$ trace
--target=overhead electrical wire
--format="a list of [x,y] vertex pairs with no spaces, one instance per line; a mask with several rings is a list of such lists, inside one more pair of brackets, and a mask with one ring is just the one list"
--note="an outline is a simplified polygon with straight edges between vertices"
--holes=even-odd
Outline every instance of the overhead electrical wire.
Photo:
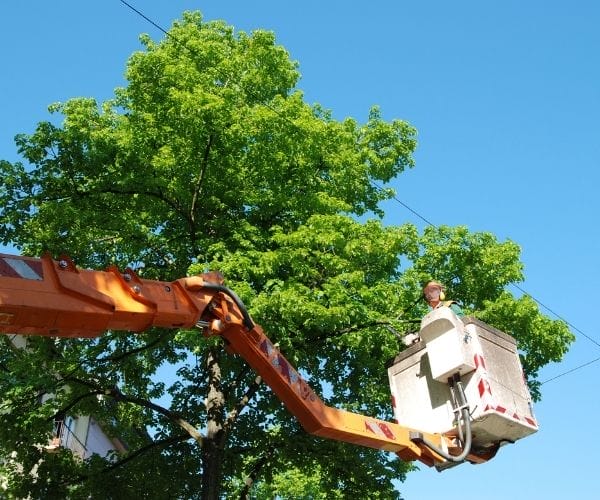
[[573,325],[573,324],[550,308],[534,297],[518,285],[514,283],[511,283],[512,285],[524,294],[530,297],[537,303],[552,314],[569,326],[569,327],[577,332],[600,348],[600,343],[593,338],[589,336],[582,331],[578,328]]
[[569,370],[562,372],[557,375],[546,380],[540,383],[540,385],[553,381],[564,376],[572,373],[580,369],[588,366],[596,362],[600,361],[600,357],[597,358],[577,366]]
[[[600,348],[600,343],[582,331],[531,294],[515,283],[509,283],[522,293],[530,298],[535,302],[578,333]],[[185,45],[165,29],[147,16],[128,2],[124,0],[119,0],[120,2],[168,37],[191,54],[196,55],[194,51]],[[391,198],[425,223],[430,226],[436,228],[437,226],[396,196],[392,194]],[[597,362],[600,361],[599,357],[570,369],[540,383],[541,385],[557,379]],[[296,128],[298,128],[296,124],[288,118],[281,115],[277,109],[265,104],[266,106],[284,120]],[[373,181],[370,181],[373,187],[380,191],[384,189]],[[251,89],[242,89],[247,93],[252,94]]]
[[119,0],[119,1],[130,9],[156,28],[170,38],[171,36],[168,31],[163,28],[162,27],[133,6],[124,0]]
[[[436,226],[431,222],[427,219],[398,198],[396,195],[392,195],[391,198],[424,222],[428,225],[435,228]],[[373,186],[380,191],[383,191],[383,188],[373,181],[370,181]]]

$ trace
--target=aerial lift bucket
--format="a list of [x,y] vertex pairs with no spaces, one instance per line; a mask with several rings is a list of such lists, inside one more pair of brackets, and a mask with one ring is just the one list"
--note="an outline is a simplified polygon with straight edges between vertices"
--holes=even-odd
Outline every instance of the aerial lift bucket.
[[457,410],[449,379],[459,376],[463,386],[471,419],[472,449],[489,449],[513,442],[537,431],[538,426],[532,410],[530,394],[523,373],[517,349],[517,344],[514,338],[472,317],[459,318],[447,307],[432,310],[421,322],[420,340],[395,357],[387,366],[395,418],[400,425],[421,429],[427,432],[451,435],[456,433],[456,418]]

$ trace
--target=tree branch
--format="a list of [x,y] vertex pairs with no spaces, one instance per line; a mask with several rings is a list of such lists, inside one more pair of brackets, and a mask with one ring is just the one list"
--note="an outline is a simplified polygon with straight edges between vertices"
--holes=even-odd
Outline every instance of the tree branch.
[[180,415],[150,401],[144,399],[126,395],[116,388],[113,388],[109,394],[118,401],[123,401],[135,404],[152,410],[163,415],[186,431],[201,447],[203,443],[203,436],[197,431],[195,427],[182,417]]
[[[188,218],[191,222],[192,226],[191,228],[192,236],[195,236],[195,211],[200,194],[203,181],[205,175],[208,167],[208,161],[210,152],[214,138],[213,134],[209,134],[208,140],[206,145],[198,174],[194,188],[194,190],[190,207],[190,212]],[[192,241],[196,241],[194,237]]]
[[79,396],[73,400],[68,404],[46,420],[50,421],[54,419],[61,414],[65,414],[78,403],[86,398],[100,395],[103,392],[96,390],[87,393]]
[[145,399],[127,395],[122,392],[116,387],[108,389],[103,389],[98,385],[92,382],[75,378],[71,376],[68,380],[92,388],[97,391],[106,396],[112,397],[115,401],[132,403],[142,407],[147,408],[164,416],[172,422],[178,425],[183,429],[201,446],[203,445],[203,438],[202,434],[198,432],[194,426],[177,413]]
[[168,198],[161,192],[149,191],[130,189],[118,189],[111,187],[106,187],[93,191],[77,190],[74,195],[69,196],[51,197],[45,197],[42,201],[60,201],[74,198],[75,197],[87,197],[100,194],[112,194],[132,196],[133,195],[143,195],[155,198],[165,203],[182,215],[186,215],[182,212],[181,208],[177,202]]
[[88,197],[100,194],[110,194],[130,196],[135,195],[143,195],[158,199],[166,204],[190,223],[193,224],[193,220],[188,216],[178,202],[169,198],[161,192],[130,189],[118,189],[111,187],[106,187],[95,191],[89,191],[77,190],[75,194],[71,196],[49,197],[45,197],[42,201],[61,201],[76,197]]
[[250,366],[245,363],[239,372],[236,377],[228,385],[227,383],[227,388],[223,391],[226,399],[230,399],[229,398],[231,391],[235,389],[240,383],[243,379],[250,371]]
[[114,355],[96,359],[95,362],[111,362],[120,361],[125,358],[151,348],[163,341],[167,337],[173,333],[170,331],[166,331],[161,335],[151,342],[137,348],[125,352],[118,355]]
[[254,482],[258,476],[261,470],[274,454],[275,448],[273,445],[270,445],[260,459],[256,462],[246,478],[244,486],[241,490],[239,500],[249,500],[249,492]]
[[357,325],[353,325],[349,327],[324,335],[315,337],[310,339],[310,342],[321,342],[331,338],[335,338],[340,337],[349,333],[363,330],[369,328],[380,326],[392,326],[392,323],[388,320],[374,320],[365,324]]
[[189,434],[181,434],[174,436],[157,441],[155,441],[129,454],[124,458],[112,464],[103,470],[99,473],[104,474],[110,472],[117,468],[122,466],[153,448],[170,446],[172,444],[189,439]]
[[[157,441],[154,441],[129,454],[124,458],[113,463],[107,467],[101,470],[98,474],[105,474],[113,471],[118,468],[123,466],[152,449],[160,447],[166,447],[181,441],[189,439],[188,434],[182,434],[174,436]],[[92,476],[89,475],[79,475],[77,482],[67,484],[75,484],[84,482]]]
[[257,376],[252,384],[251,383],[246,392],[240,400],[236,405],[229,413],[227,417],[223,426],[223,430],[227,433],[236,420],[239,415],[256,393],[258,390],[262,382],[262,376]]

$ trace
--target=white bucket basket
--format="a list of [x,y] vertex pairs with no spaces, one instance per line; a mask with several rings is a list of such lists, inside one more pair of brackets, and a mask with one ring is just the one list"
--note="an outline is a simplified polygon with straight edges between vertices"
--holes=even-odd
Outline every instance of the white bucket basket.
[[473,446],[483,448],[515,441],[537,431],[538,426],[532,411],[530,394],[524,379],[515,339],[471,317],[459,319],[449,308],[443,307],[433,311],[422,319],[421,341],[402,352],[389,364],[388,371],[395,417],[400,425],[430,433],[453,434],[455,430],[455,416],[450,388],[446,380],[456,373],[460,373],[472,420]]

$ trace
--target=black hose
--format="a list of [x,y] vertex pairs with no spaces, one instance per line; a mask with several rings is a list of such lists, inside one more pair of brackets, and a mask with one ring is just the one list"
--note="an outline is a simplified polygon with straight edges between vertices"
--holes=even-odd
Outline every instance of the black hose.
[[450,462],[458,463],[464,461],[470,452],[472,444],[472,434],[469,409],[461,382],[456,382],[456,387],[458,388],[460,411],[462,418],[464,429],[462,429],[460,420],[456,423],[459,427],[459,432],[463,435],[465,439],[462,452],[458,455],[451,455],[445,451],[439,448],[428,440],[421,434],[411,440],[417,442],[421,442],[431,450],[438,454]]
[[204,282],[203,287],[213,290],[221,292],[229,296],[234,302],[240,311],[243,317],[243,322],[248,330],[252,330],[255,326],[245,306],[242,301],[235,292],[228,288],[224,286],[217,284]]

